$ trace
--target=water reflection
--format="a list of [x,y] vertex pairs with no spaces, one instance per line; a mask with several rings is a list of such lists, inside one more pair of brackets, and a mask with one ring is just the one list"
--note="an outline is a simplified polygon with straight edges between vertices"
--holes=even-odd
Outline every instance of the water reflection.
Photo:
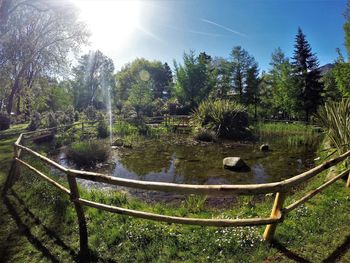
[[[112,175],[124,178],[152,181],[179,183],[204,184],[236,184],[273,182],[289,178],[310,168],[313,164],[314,153],[315,149],[312,147],[304,147],[304,146],[289,148],[287,144],[287,139],[275,137],[273,138],[263,138],[264,141],[269,141],[272,151],[268,152],[263,152],[259,151],[259,143],[246,145],[240,144],[224,144],[186,145],[178,145],[166,140],[146,140],[139,146],[134,149],[121,149],[116,152],[113,162],[115,165],[112,171]],[[249,171],[241,172],[235,172],[223,169],[222,159],[229,156],[240,156],[250,167]]]

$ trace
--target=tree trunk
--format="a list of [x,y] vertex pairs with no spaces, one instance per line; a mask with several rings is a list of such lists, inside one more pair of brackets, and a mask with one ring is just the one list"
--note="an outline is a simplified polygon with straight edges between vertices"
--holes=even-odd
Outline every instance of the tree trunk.
[[16,115],[20,115],[21,113],[20,109],[21,99],[20,95],[18,95],[17,98],[17,108]]
[[10,116],[11,113],[13,104],[14,98],[16,92],[15,88],[14,90],[13,88],[8,98],[7,111],[7,112]]
[[8,98],[7,111],[8,114],[11,114],[14,100],[15,96],[18,91],[19,87],[19,78],[17,77],[12,87],[11,93],[10,94]]

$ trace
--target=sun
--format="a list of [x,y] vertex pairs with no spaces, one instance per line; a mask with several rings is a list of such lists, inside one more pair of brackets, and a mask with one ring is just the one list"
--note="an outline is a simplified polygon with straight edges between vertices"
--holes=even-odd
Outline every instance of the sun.
[[80,19],[86,22],[92,34],[91,39],[90,40],[93,48],[98,49],[105,49],[117,51],[122,49],[128,42],[133,34],[140,26],[140,20],[141,6],[140,1],[134,0],[74,0],[74,2],[80,11]]

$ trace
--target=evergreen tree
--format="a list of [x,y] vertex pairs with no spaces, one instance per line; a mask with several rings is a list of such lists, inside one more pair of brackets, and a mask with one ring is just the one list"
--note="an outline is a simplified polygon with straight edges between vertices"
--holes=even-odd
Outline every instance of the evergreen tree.
[[293,62],[295,77],[299,87],[300,91],[300,109],[304,111],[306,121],[308,121],[310,114],[315,112],[320,102],[321,98],[322,86],[320,82],[320,73],[318,69],[319,65],[318,60],[315,54],[313,54],[310,45],[306,39],[305,35],[299,27],[295,40]]

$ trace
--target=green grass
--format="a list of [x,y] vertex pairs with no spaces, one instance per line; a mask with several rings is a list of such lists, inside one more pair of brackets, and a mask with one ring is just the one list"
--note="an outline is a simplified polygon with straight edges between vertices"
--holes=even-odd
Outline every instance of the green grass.
[[[95,261],[104,262],[296,262],[350,262],[350,233],[349,229],[350,215],[350,189],[345,188],[345,182],[340,180],[321,194],[317,196],[303,206],[289,214],[283,223],[278,226],[276,236],[278,242],[274,247],[260,240],[264,227],[220,228],[158,223],[151,221],[112,214],[91,208],[85,208],[88,224],[89,242]],[[67,197],[23,168],[20,178],[6,198],[1,200],[0,215],[0,262],[75,262],[79,244],[76,216],[72,205]],[[89,191],[80,187],[81,196],[87,199],[128,208],[170,215],[207,218],[240,218],[262,216],[268,216],[273,202],[273,197],[269,196],[254,197],[250,196],[237,197],[236,202],[220,209],[206,205],[206,197],[188,196],[183,202],[148,204],[141,200],[127,196],[124,192],[112,190],[104,191],[99,190]],[[12,157],[12,144],[17,137],[0,141],[0,182],[3,183]],[[324,181],[325,173],[293,191],[294,195],[288,197],[285,204],[289,204]],[[36,160],[26,157],[33,165],[48,174],[52,173],[49,169]],[[56,174],[49,175],[67,186],[65,178],[58,179]]]

